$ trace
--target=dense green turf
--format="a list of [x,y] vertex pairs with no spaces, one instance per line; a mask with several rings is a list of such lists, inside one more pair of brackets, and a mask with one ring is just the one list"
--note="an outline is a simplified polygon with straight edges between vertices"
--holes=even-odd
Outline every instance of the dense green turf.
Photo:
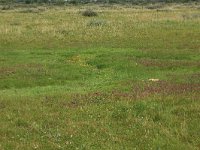
[[158,10],[150,10],[142,8],[136,8],[121,6],[104,7],[96,6],[89,7],[95,9],[99,15],[91,18],[82,16],[80,12],[89,6],[61,7],[48,8],[43,7],[27,8],[18,8],[11,10],[0,10],[0,149],[42,149],[126,149],[179,149],[192,150],[200,148],[200,46],[200,9],[195,5],[188,6],[170,5]]

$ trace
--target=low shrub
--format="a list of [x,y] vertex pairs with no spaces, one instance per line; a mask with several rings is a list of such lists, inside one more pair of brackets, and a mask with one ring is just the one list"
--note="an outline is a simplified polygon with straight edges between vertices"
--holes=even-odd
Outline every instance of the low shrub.
[[157,3],[159,4],[154,4],[148,5],[144,8],[148,9],[152,9],[152,10],[156,9],[160,9],[164,7],[164,5],[162,4]]
[[90,17],[98,16],[97,12],[94,11],[90,9],[88,9],[82,12],[82,14],[83,16]]
[[11,9],[10,5],[6,5],[2,7],[1,10],[7,10]]

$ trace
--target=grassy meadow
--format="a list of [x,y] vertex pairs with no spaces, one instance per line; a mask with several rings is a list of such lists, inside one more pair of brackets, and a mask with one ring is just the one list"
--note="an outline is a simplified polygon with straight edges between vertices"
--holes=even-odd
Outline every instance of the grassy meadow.
[[[1,9],[0,14],[0,150],[30,150],[34,149],[43,150],[69,149],[94,150],[102,149],[159,150],[200,150],[200,4],[174,4],[149,6],[111,5],[102,5],[57,6],[37,5],[11,7],[9,10]],[[81,14],[87,9],[93,9],[99,16],[87,17]]]

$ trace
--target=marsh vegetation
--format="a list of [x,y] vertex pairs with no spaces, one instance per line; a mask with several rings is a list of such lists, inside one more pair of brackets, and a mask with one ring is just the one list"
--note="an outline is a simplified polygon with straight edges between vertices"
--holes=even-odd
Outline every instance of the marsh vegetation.
[[[187,5],[179,4],[167,4],[161,7],[126,5],[100,5],[54,6],[14,7],[6,9],[2,5],[0,12],[0,149],[10,150],[17,149],[95,149],[177,149],[193,150],[200,148],[200,44],[200,6],[192,3]],[[97,14],[90,17],[83,15],[84,10],[92,10]]]

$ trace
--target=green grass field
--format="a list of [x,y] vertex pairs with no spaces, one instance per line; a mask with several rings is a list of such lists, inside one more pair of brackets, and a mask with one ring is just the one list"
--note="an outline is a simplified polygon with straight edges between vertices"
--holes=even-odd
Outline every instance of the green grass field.
[[[200,150],[200,5],[191,4],[185,5],[170,4],[153,10],[147,7],[119,5],[106,6],[102,5],[87,5],[59,7],[55,6],[15,7],[9,10],[0,10],[0,150],[27,150],[37,149],[41,150],[70,149],[98,149],[162,150]],[[95,17],[85,17],[80,13],[89,8],[94,10],[99,14]]]

